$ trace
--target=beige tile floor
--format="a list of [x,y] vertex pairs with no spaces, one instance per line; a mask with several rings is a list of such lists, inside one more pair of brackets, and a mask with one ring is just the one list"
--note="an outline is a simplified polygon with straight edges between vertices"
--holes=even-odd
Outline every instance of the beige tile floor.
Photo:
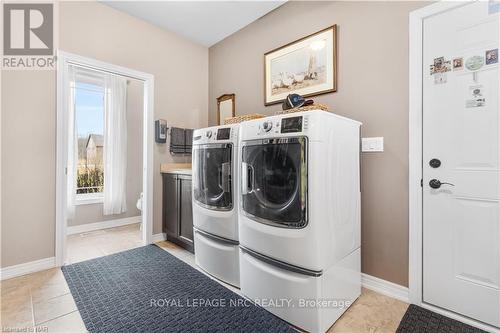
[[[36,328],[40,332],[85,332],[85,327],[60,269],[56,268],[7,280],[1,282],[1,309],[0,326],[4,330],[15,328],[24,329],[29,332]],[[363,289],[362,295],[346,312],[329,331],[329,333],[387,333],[395,331],[408,305],[397,300],[381,295],[369,290]],[[101,243],[102,234],[95,234],[95,240],[86,247],[77,239],[70,258],[75,262],[104,254],[114,253],[118,248],[111,246],[107,247]],[[159,246],[190,265],[195,266],[194,255],[169,242],[158,242]],[[122,227],[115,230],[106,230],[110,234],[119,235],[124,239],[130,236],[131,230]],[[236,292],[240,292],[234,287],[224,285]],[[94,246],[98,246],[99,251],[89,250]],[[68,244],[68,255],[70,248],[71,240]],[[134,247],[131,243],[126,242],[129,246]]]
[[71,235],[67,236],[67,263],[74,263],[99,257],[142,246],[142,238],[139,223],[118,227]]

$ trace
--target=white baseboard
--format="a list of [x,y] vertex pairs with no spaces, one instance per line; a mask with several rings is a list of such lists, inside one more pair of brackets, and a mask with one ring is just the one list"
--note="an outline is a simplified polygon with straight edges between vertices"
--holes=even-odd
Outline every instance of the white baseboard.
[[154,234],[152,237],[152,242],[154,243],[166,240],[166,234],[164,233],[157,233],[159,234]]
[[404,302],[409,303],[409,288],[384,280],[364,273],[362,273],[362,285],[364,288],[372,290],[376,292],[399,300]]
[[67,226],[67,234],[69,235],[87,232],[97,230],[110,228],[122,226],[131,224],[140,223],[141,221],[141,215],[137,216],[111,220],[100,222],[85,224],[74,226]]
[[44,270],[56,267],[55,261],[55,257],[47,258],[29,262],[11,266],[5,267],[1,269],[1,280],[5,280],[27,274]]

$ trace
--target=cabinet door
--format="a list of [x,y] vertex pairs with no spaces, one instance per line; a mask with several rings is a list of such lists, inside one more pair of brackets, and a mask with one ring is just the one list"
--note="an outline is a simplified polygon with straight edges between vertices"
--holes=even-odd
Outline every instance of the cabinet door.
[[179,191],[177,179],[177,175],[167,174],[163,174],[163,214],[164,220],[163,227],[168,236],[174,237],[178,237],[179,229],[179,216],[178,195]]
[[179,177],[180,191],[180,234],[179,234],[182,239],[191,243],[193,242],[193,229],[192,206],[192,183],[191,178],[185,177]]

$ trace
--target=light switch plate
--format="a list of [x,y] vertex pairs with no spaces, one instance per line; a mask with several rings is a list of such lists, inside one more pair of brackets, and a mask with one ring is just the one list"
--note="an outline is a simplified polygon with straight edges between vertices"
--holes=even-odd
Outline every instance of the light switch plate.
[[382,137],[370,137],[368,138],[362,138],[362,143],[361,148],[362,152],[383,152],[384,150],[384,138]]

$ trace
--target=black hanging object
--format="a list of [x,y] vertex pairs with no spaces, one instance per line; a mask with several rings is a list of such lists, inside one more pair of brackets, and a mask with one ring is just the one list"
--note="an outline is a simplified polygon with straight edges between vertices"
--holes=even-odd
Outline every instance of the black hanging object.
[[301,95],[295,94],[289,94],[282,104],[282,109],[285,110],[286,110],[298,107],[303,106],[305,102],[305,100]]

